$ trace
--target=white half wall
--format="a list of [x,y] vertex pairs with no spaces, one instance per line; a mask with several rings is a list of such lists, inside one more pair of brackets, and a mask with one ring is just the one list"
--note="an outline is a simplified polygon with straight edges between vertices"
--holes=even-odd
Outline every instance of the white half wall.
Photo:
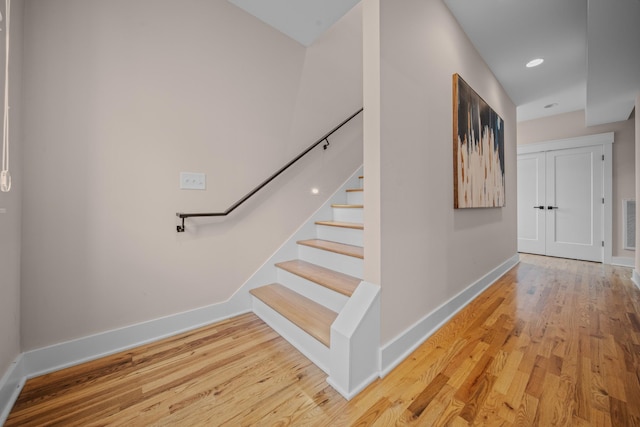
[[380,304],[380,285],[362,281],[351,296],[331,327],[331,369],[327,382],[344,397],[349,400],[356,395],[372,382],[379,377],[379,358]]

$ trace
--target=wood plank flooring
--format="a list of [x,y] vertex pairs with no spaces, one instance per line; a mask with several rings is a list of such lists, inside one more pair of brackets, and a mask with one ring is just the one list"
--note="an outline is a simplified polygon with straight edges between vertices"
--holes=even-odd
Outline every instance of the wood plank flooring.
[[521,263],[446,324],[385,378],[378,380],[348,403],[324,382],[327,376],[251,313],[189,333],[27,381],[5,426],[63,425],[68,426],[216,426],[220,425],[367,426],[417,425],[423,426],[510,425],[541,426],[640,426],[640,292],[630,281],[631,269],[586,262],[522,255]]

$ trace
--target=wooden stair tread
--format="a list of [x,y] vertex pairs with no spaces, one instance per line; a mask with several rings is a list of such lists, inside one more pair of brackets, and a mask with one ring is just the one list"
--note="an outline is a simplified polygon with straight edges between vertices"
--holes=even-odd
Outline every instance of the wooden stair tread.
[[364,225],[360,223],[341,222],[335,221],[318,221],[314,224],[321,225],[337,227],[346,228],[358,229],[362,230],[364,229]]
[[336,208],[350,208],[354,209],[358,208],[361,209],[365,207],[363,205],[351,204],[332,204],[331,207]]
[[339,293],[350,297],[360,283],[361,279],[300,260],[292,260],[274,264],[279,268],[306,279]]
[[339,314],[293,291],[278,283],[275,283],[251,290],[250,293],[309,334],[327,347],[330,347],[330,335],[331,325]]
[[364,176],[360,175],[362,176],[359,176],[359,179],[364,179]]
[[363,251],[363,247],[345,244],[341,243],[318,239],[311,239],[307,240],[297,241],[298,244],[320,249],[340,254],[362,259],[364,258]]
[[346,192],[362,192],[365,190],[361,188],[354,188],[352,189],[347,189]]

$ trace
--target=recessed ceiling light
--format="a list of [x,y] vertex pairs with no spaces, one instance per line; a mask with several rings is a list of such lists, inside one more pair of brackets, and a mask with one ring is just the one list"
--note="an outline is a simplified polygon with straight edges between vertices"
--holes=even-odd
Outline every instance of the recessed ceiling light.
[[526,64],[526,67],[529,68],[535,67],[543,63],[544,61],[545,60],[541,58],[537,58],[530,61]]
[[548,104],[543,107],[546,109],[547,109],[555,107],[559,105],[558,103],[550,103],[552,104]]

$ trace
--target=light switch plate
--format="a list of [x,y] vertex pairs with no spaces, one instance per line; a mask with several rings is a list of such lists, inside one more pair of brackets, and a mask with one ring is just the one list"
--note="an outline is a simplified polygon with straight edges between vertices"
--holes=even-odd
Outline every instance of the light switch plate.
[[180,189],[202,190],[206,190],[206,175],[203,173],[181,172],[180,175]]

